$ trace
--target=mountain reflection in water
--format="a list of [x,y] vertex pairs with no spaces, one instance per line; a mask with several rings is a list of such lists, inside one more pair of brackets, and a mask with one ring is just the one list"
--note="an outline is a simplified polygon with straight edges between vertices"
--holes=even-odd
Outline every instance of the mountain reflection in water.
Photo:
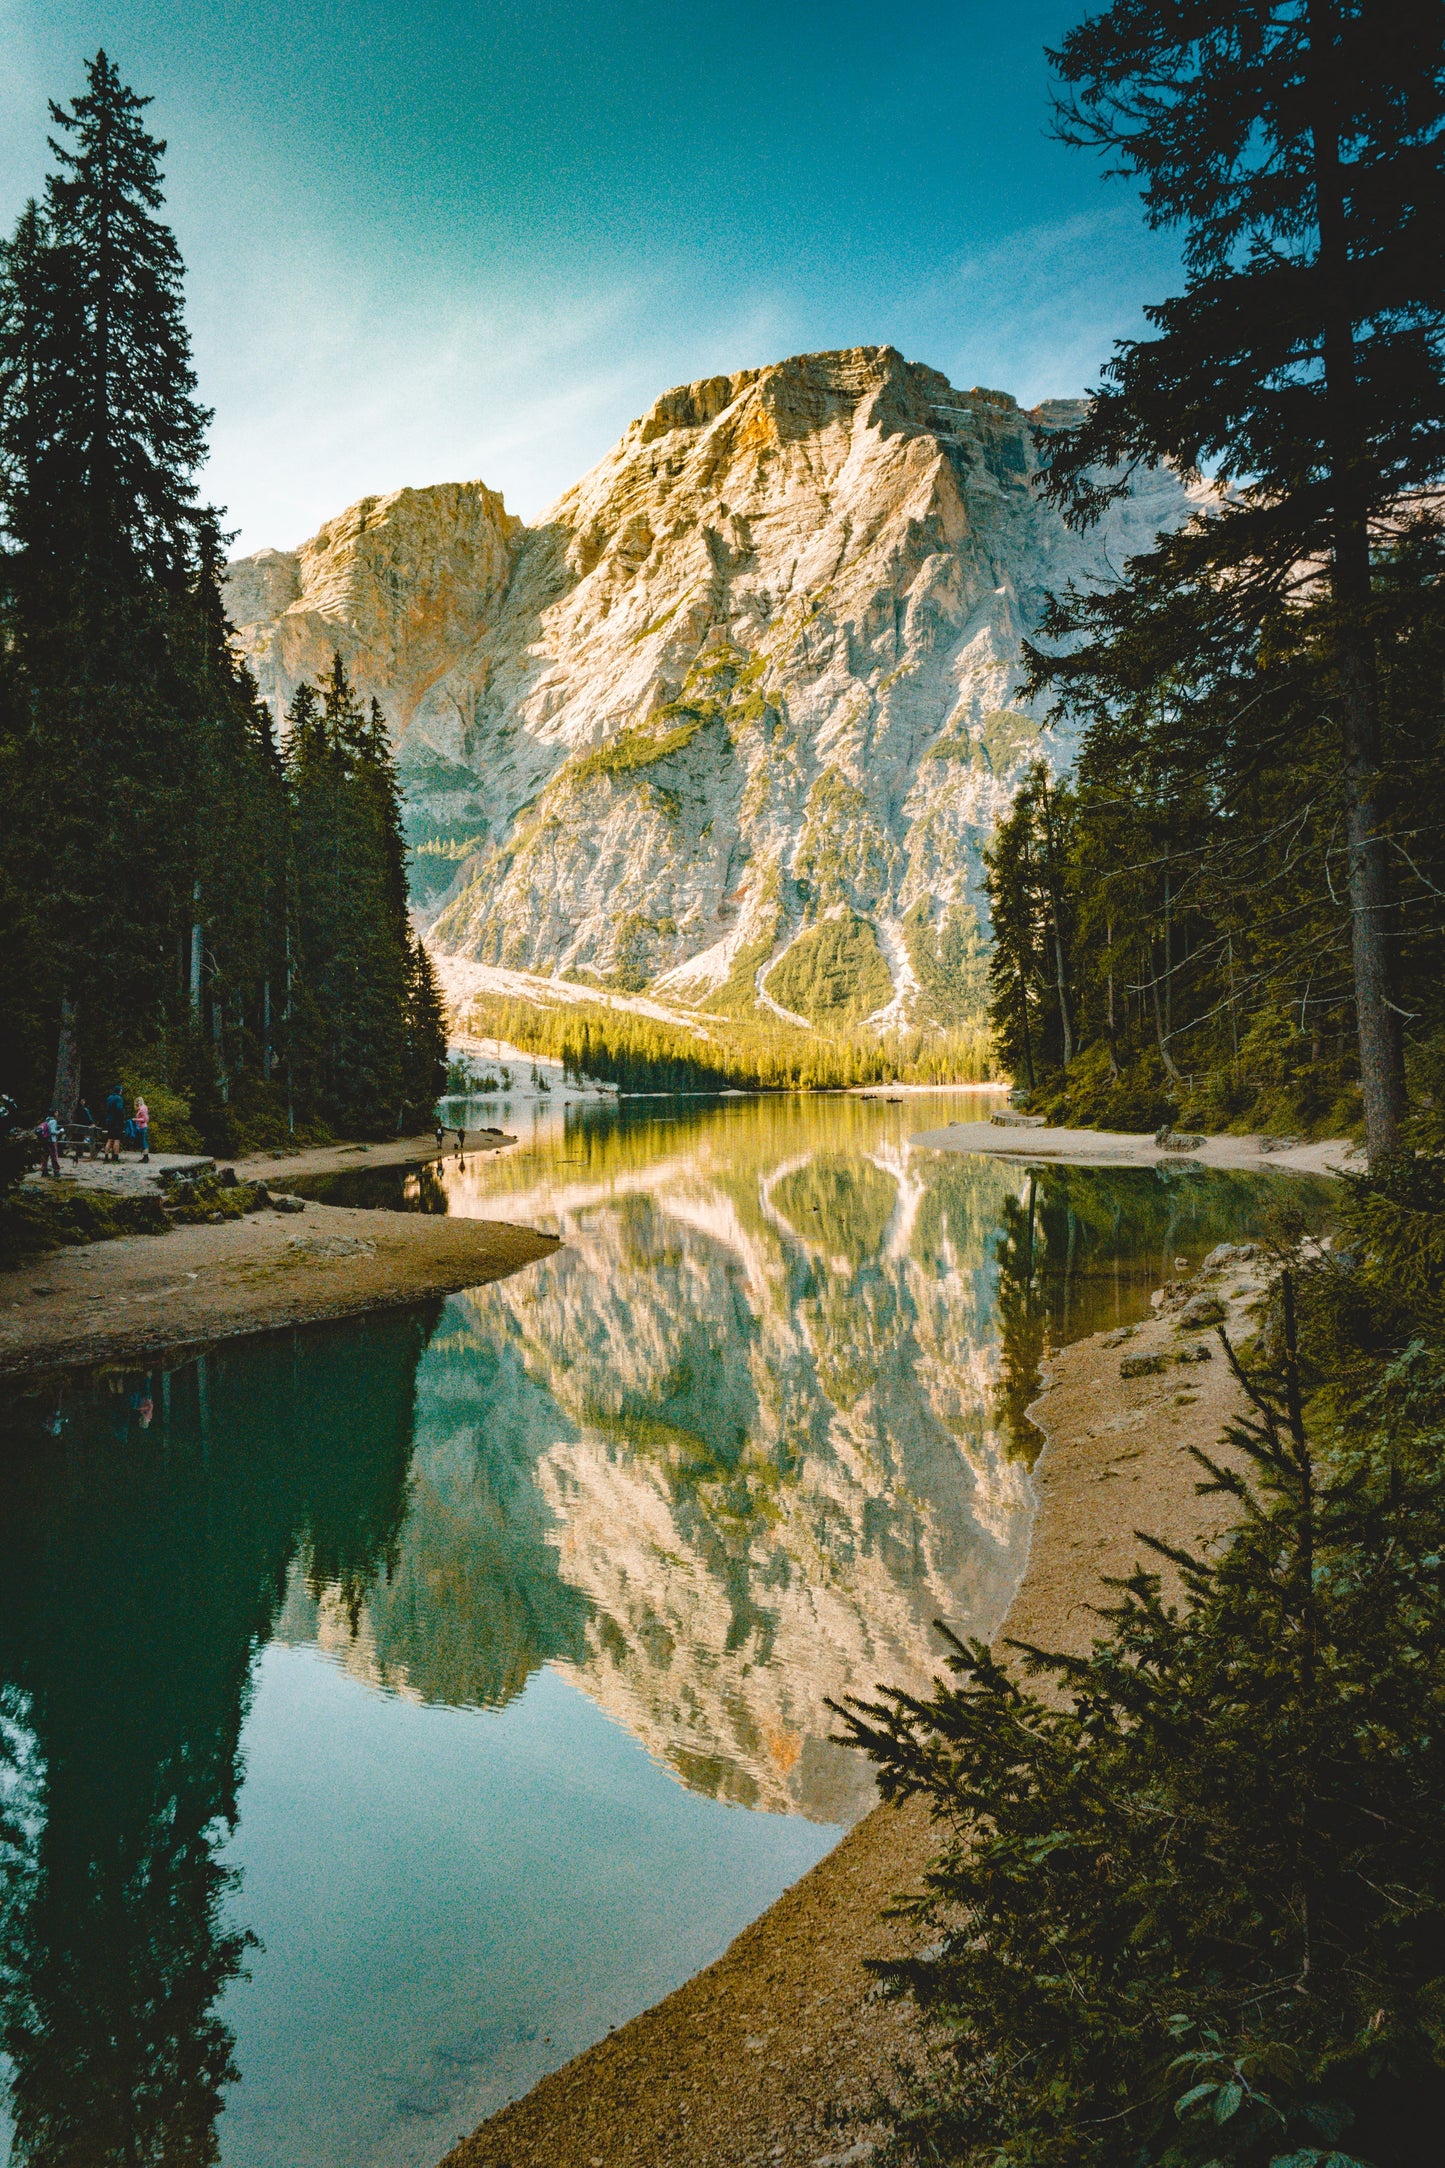
[[294,1593],[280,1631],[321,1642],[366,1677],[429,1700],[503,1703],[540,1663],[553,1662],[692,1787],[739,1804],[847,1823],[872,1802],[868,1766],[832,1742],[826,1700],[880,1683],[925,1687],[938,1662],[934,1620],[986,1636],[1002,1618],[1026,1556],[1037,1433],[1026,1419],[1046,1345],[1137,1314],[1174,1262],[1254,1225],[1278,1177],[1205,1174],[1193,1168],[1036,1170],[908,1146],[914,1111],[849,1097],[596,1107],[541,1123],[522,1151],[442,1161],[425,1183],[380,1169],[328,1183],[416,1209],[504,1214],[561,1233],[566,1248],[530,1272],[460,1299],[423,1365],[411,1508],[395,1571],[368,1599],[358,1630],[333,1600]]
[[[249,1960],[246,1894],[228,1865],[257,1653],[269,1641],[315,1644],[358,1678],[411,1701],[500,1711],[547,1665],[594,1701],[685,1786],[719,1801],[844,1824],[871,1801],[867,1768],[830,1741],[826,1697],[927,1681],[937,1663],[933,1620],[985,1635],[1000,1621],[1024,1563],[1031,1512],[1029,1404],[1047,1344],[1137,1314],[1173,1260],[1250,1231],[1279,1177],[1021,1168],[908,1148],[911,1111],[851,1100],[777,1100],[684,1109],[610,1108],[541,1125],[518,1152],[447,1163],[406,1199],[385,1169],[360,1176],[385,1201],[531,1221],[561,1232],[567,1246],[537,1267],[448,1303],[229,1346],[200,1360],[19,1395],[0,1410],[0,2012],[14,2163],[217,2160],[220,2104],[237,2077],[225,1989]],[[560,1958],[540,2029],[563,2041],[570,1958]],[[293,2168],[332,2157],[298,2125],[275,2138]],[[516,2082],[528,2083],[563,2050],[539,2046]],[[664,1954],[637,1993],[671,1983]]]

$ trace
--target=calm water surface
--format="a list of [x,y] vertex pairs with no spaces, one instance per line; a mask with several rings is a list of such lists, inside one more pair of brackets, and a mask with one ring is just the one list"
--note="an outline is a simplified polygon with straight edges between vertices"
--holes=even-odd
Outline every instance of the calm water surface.
[[69,1380],[0,1406],[0,2008],[10,2095],[0,2162],[165,2160],[179,2168],[422,2168],[481,2117],[708,1962],[871,1803],[868,1769],[830,1741],[825,1697],[930,1678],[937,1620],[986,1635],[1002,1618],[1028,1552],[1034,1436],[1024,1417],[1047,1345],[1138,1314],[1174,1261],[1254,1230],[1266,1201],[1303,1184],[1190,1170],[1028,1170],[910,1147],[909,1133],[978,1111],[976,1097],[889,1103],[838,1098],[471,1110],[521,1135],[519,1148],[418,1174],[358,1170],[338,1200],[510,1218],[561,1233],[567,1247],[504,1282],[434,1305],[223,1347],[200,1360]]

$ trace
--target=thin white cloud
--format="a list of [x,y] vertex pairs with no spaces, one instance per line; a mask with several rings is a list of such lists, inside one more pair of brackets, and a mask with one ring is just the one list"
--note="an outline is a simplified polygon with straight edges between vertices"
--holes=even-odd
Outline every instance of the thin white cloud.
[[770,296],[709,310],[695,279],[677,266],[575,284],[556,296],[529,291],[395,294],[329,262],[326,250],[296,243],[288,252],[285,283],[276,282],[271,251],[248,272],[232,265],[223,291],[199,293],[192,308],[203,391],[217,411],[204,490],[226,508],[238,554],[268,545],[291,546],[361,495],[446,479],[479,478],[503,492],[511,509],[531,518],[599,459],[629,420],[675,381],[775,357],[788,349],[789,311]]
[[1135,202],[1127,201],[1019,231],[1001,242],[961,257],[940,277],[917,290],[905,305],[908,314],[938,337],[935,362],[959,382],[985,382],[1030,404],[1047,397],[1076,395],[1095,383],[1117,337],[1137,334],[1144,327],[1136,295],[1161,295],[1172,288],[1178,266],[1174,242],[1145,228]]

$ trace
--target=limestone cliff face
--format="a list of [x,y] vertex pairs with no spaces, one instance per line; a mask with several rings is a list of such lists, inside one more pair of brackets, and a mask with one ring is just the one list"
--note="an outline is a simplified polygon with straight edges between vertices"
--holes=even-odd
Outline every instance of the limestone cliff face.
[[435,689],[486,633],[511,574],[521,522],[506,512],[501,497],[480,483],[461,483],[366,498],[331,520],[294,553],[265,550],[228,567],[226,603],[244,652],[266,697],[284,705],[301,681],[321,674],[338,649],[362,690],[383,699],[398,739],[405,743],[421,706],[447,697]]
[[1040,737],[1015,700],[1021,639],[1036,627],[1048,590],[1107,578],[1189,510],[1189,496],[1171,474],[1152,474],[1089,535],[1074,535],[1037,495],[1035,428],[1057,426],[1077,409],[1059,401],[1025,414],[1006,394],[958,389],[889,348],[856,348],[715,378],[669,391],[536,525],[522,528],[480,484],[400,493],[352,508],[290,558],[267,552],[232,567],[231,613],[266,694],[281,701],[339,645],[366,692],[376,692],[394,722],[411,803],[419,896],[432,910],[437,945],[496,964],[785,1009],[816,973],[777,967],[832,922],[866,1013],[948,1007],[944,951],[968,961],[981,848]]

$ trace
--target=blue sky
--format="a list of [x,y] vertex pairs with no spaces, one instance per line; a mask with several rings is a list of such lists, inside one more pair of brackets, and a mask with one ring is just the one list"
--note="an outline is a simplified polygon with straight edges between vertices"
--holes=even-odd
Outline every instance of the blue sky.
[[1175,284],[1174,244],[1145,230],[1128,189],[1047,137],[1046,45],[1084,11],[1082,0],[863,6],[856,0],[710,0],[707,6],[628,0],[0,0],[0,213],[8,223],[45,172],[45,97],[73,95],[85,57],[103,43],[136,89],[155,94],[150,124],[168,140],[168,208],[187,262],[190,313],[204,397],[217,409],[207,487],[240,532],[237,549],[292,545],[355,497],[405,484],[480,476],[528,518],[599,458],[626,424],[670,384],[807,350],[887,341],[950,375],[1034,399],[1086,389],[1115,337],[1139,330],[1141,305]]

